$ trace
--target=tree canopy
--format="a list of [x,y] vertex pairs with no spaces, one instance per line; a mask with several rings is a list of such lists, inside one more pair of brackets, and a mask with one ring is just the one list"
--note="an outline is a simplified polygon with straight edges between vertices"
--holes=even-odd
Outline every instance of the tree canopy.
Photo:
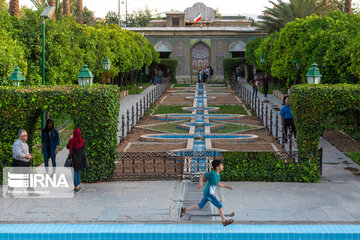
[[[99,82],[103,71],[101,63],[107,55],[112,63],[110,71],[112,78],[130,71],[139,70],[146,65],[150,65],[153,61],[158,62],[159,55],[154,48],[141,34],[123,30],[119,27],[115,25],[105,26],[97,24],[92,27],[76,23],[75,17],[68,16],[56,21],[50,20],[46,20],[47,24],[46,29],[46,85],[66,85],[78,82],[76,76],[82,68],[82,65],[86,63],[95,76],[94,82]],[[41,85],[41,23],[40,10],[34,11],[26,8],[24,16],[19,20],[10,16],[8,12],[0,10],[0,67],[0,85],[10,85],[9,78],[15,66],[18,65],[23,74],[26,79],[25,84],[30,85]]]
[[[359,53],[360,46],[359,42],[360,38],[360,16],[355,14],[353,15],[345,14],[339,11],[334,11],[323,17],[314,15],[288,23],[285,26],[280,32],[272,34],[266,38],[262,40],[258,47],[252,53],[250,50],[246,52],[246,57],[250,59],[255,59],[257,68],[270,73],[275,77],[283,80],[284,85],[288,81],[292,84],[294,79],[297,79],[297,83],[306,82],[306,74],[314,61],[316,62],[323,76],[322,83],[358,83],[360,78],[360,70]],[[265,58],[265,64],[260,64],[260,58],[263,54]],[[255,40],[248,43],[250,47],[256,43],[257,45],[259,40]],[[294,60],[297,60],[299,70],[294,69]]]

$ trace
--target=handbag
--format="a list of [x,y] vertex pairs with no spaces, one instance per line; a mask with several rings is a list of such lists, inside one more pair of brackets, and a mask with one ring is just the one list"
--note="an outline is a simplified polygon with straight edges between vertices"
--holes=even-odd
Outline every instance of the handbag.
[[64,167],[72,167],[73,165],[72,158],[70,154],[69,154],[65,162]]
[[83,166],[81,166],[85,169],[90,168],[91,167],[88,160],[87,159],[85,153],[82,154],[83,162],[82,160]]

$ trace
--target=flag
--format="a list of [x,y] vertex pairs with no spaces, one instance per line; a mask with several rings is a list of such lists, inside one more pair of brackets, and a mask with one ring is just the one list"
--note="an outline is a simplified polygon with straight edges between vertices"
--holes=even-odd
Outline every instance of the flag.
[[194,19],[194,23],[195,23],[201,20],[201,13],[199,13]]

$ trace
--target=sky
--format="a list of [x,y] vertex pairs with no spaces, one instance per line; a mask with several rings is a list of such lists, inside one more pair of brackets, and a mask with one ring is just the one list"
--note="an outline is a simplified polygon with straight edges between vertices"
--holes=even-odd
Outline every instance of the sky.
[[[215,0],[204,0],[199,2],[201,2],[210,7],[214,9],[218,8],[220,13],[224,15],[252,15],[256,16],[261,15],[261,13],[265,8],[265,6],[272,7],[268,0],[221,0],[223,1]],[[145,8],[146,5],[151,9],[156,9],[160,12],[166,12],[173,9],[174,10],[184,11],[188,7],[190,7],[198,1],[190,0],[143,0],[127,0],[127,3],[128,13],[133,11]],[[109,10],[118,12],[118,0],[83,0],[83,5],[88,7],[92,11],[94,11],[96,17],[104,17]],[[25,5],[31,8],[33,5],[30,0],[19,0],[21,6]],[[124,15],[125,13],[125,4],[121,4],[121,14]],[[120,0],[125,2],[126,0]]]

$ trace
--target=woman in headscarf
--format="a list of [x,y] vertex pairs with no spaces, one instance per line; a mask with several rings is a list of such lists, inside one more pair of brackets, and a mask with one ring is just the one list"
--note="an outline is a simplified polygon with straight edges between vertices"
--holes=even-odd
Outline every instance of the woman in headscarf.
[[59,134],[57,130],[54,128],[54,124],[53,120],[49,119],[46,121],[46,125],[45,127],[42,131],[42,136],[41,140],[42,146],[42,152],[44,156],[44,161],[45,165],[46,173],[48,173],[49,161],[49,157],[52,160],[53,172],[55,172],[56,162],[56,154],[58,153],[58,149],[60,142]]
[[85,158],[83,156],[85,148],[85,141],[81,136],[81,130],[77,128],[73,130],[73,134],[71,139],[70,139],[68,143],[69,155],[71,156],[72,160],[72,165],[74,169],[74,187],[75,185],[74,191],[77,192],[81,189],[80,182],[80,172],[79,172],[85,165],[84,160],[85,162]]

